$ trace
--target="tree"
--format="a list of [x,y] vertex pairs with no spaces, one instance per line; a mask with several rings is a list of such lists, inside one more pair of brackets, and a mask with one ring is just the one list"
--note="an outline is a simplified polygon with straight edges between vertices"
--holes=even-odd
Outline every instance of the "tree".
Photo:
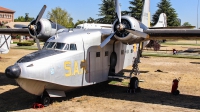
[[184,22],[182,26],[192,26],[189,22],[185,22],[185,24]]
[[25,13],[25,14],[24,18],[23,16],[20,16],[16,19],[13,20],[16,22],[31,22],[34,18],[33,17],[29,17],[28,14],[30,13]]
[[24,22],[25,20],[23,16],[20,16],[16,19],[14,19],[14,22]]
[[129,9],[131,11],[124,11],[123,10],[122,15],[126,15],[127,14],[131,16],[140,21],[141,21],[141,17],[143,8],[144,0],[133,0],[128,2],[133,6],[130,6]]
[[90,16],[87,20],[87,23],[95,23],[95,19],[91,17]]
[[98,18],[97,21],[97,22],[102,23],[109,24],[113,23],[116,18],[115,7],[115,5],[114,0],[102,0],[102,4],[99,4],[100,6],[99,10],[100,9],[98,16],[104,16],[102,18]]
[[161,13],[165,13],[167,17],[167,25],[170,26],[180,26],[180,23],[177,18],[177,14],[174,8],[171,7],[171,5],[170,0],[161,0],[161,2],[157,4],[158,9],[154,15],[153,16],[152,21],[152,25],[155,25],[157,22],[159,18],[159,16]]
[[69,28],[70,26],[70,28],[73,27],[74,23],[73,22],[72,23],[73,19],[67,11],[60,8],[61,7],[56,7],[56,8],[51,10],[51,12],[49,11],[47,15],[47,18],[51,19],[50,20],[55,22],[65,27]]
[[76,27],[77,25],[86,23],[86,21],[84,20],[78,20],[75,24],[74,26]]

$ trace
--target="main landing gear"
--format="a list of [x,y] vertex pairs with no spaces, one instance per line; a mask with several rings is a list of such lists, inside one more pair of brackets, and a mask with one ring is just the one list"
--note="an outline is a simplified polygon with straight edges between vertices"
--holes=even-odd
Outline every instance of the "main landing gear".
[[[139,86],[139,81],[137,77],[136,76],[140,74],[138,64],[140,61],[141,52],[140,47],[140,43],[138,48],[137,55],[137,59],[136,57],[132,66],[132,69],[130,73],[130,81],[129,86],[127,92],[130,93],[134,93],[142,91],[141,90],[141,88]],[[134,72],[135,77],[132,77],[132,75]]]
[[[133,67],[131,72],[130,73],[130,81],[129,86],[127,92],[130,93],[134,93],[142,91],[141,90],[139,86],[139,81],[137,77],[135,76],[140,74],[138,66],[138,59],[136,58],[134,62],[132,67]],[[135,77],[132,77],[132,75],[134,72]]]

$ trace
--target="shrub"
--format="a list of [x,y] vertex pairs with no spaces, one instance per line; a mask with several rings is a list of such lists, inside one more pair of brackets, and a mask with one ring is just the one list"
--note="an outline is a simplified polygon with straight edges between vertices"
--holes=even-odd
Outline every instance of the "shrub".
[[34,42],[20,42],[16,44],[19,46],[30,46],[34,45]]

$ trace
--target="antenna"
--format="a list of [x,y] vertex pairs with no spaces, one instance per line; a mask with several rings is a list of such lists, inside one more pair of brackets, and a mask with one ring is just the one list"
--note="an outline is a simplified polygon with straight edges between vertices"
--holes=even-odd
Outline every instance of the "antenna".
[[58,30],[57,25],[57,18],[56,20],[56,38],[58,38],[58,33],[57,30],[58,32],[57,28]]

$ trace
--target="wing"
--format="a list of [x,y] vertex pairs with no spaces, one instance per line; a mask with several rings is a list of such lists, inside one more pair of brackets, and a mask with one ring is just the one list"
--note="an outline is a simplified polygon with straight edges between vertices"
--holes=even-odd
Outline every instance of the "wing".
[[28,28],[14,29],[16,28],[1,28],[0,30],[0,34],[4,34],[13,35],[19,35],[30,36]]
[[146,40],[156,40],[163,39],[161,40],[168,39],[187,39],[189,40],[200,39],[200,30],[198,29],[148,29],[143,32],[149,35],[149,38],[145,39]]

